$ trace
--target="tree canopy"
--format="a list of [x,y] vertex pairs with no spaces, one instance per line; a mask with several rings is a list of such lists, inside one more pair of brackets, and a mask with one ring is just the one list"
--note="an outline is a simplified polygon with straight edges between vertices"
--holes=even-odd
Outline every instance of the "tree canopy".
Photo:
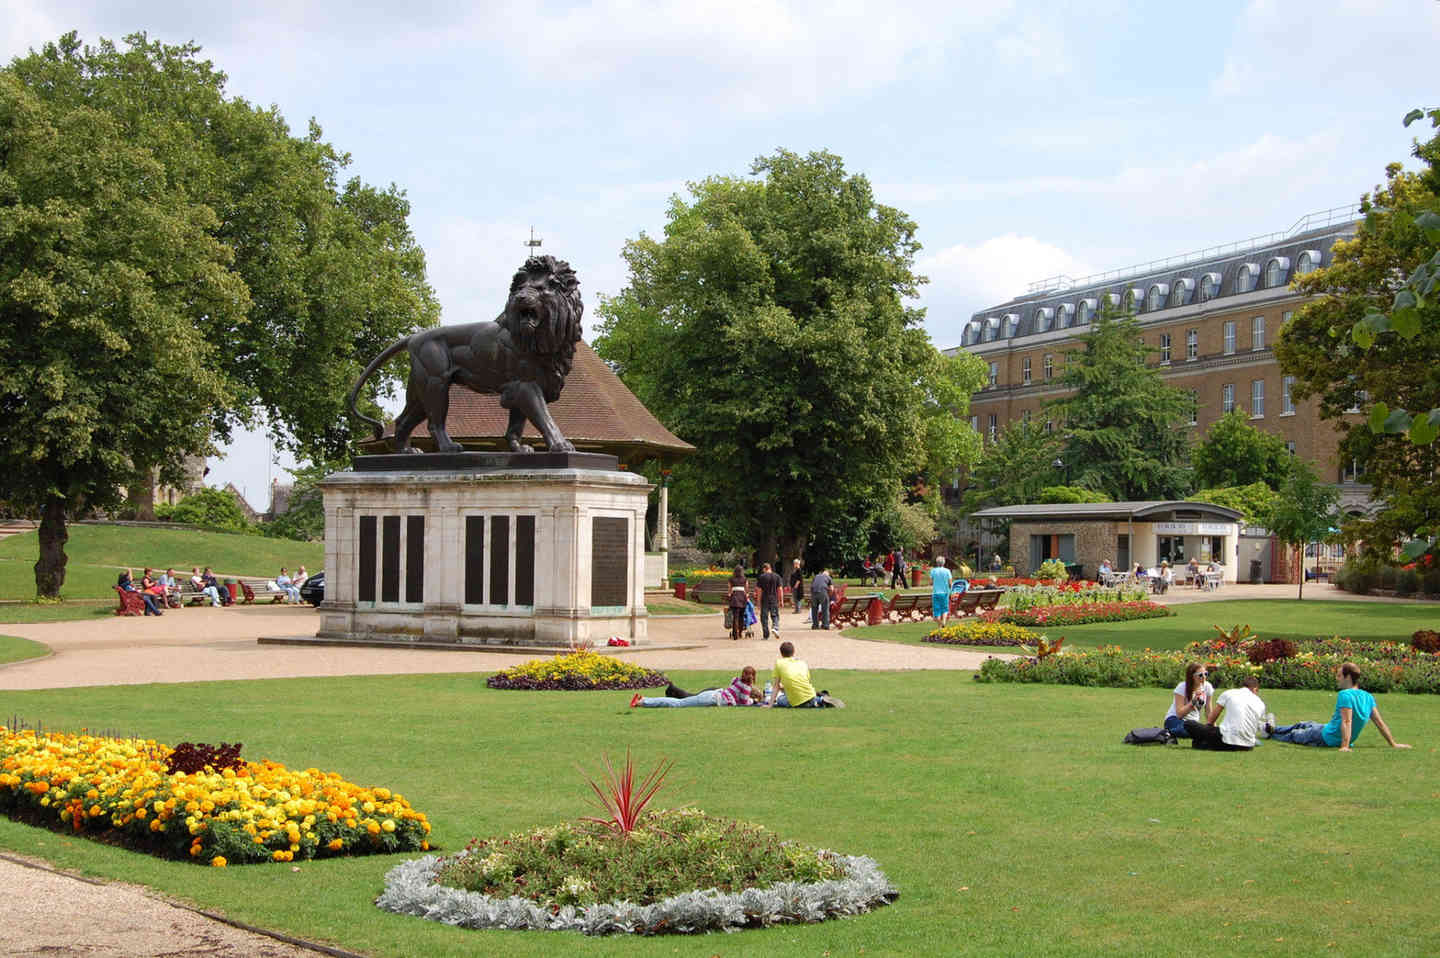
[[225,78],[192,45],[166,46],[134,34],[122,50],[108,41],[83,48],[73,32],[0,70],[0,457],[10,501],[42,514],[36,581],[40,595],[57,596],[64,579],[64,520],[76,508],[114,506],[120,488],[140,477],[175,480],[185,455],[208,453],[236,427],[264,416],[278,443],[310,459],[348,446],[343,403],[349,385],[374,353],[399,335],[437,320],[438,308],[424,279],[424,257],[407,227],[408,205],[399,189],[377,190],[354,179],[338,182],[348,157],[326,144],[314,123],[304,137],[292,137],[280,113],[225,94]]
[[1203,439],[1192,448],[1191,455],[1195,483],[1203,488],[1247,486],[1259,482],[1273,489],[1278,488],[1288,476],[1293,455],[1289,452],[1284,440],[1250,425],[1244,412],[1234,409],[1209,426]]
[[[1297,291],[1315,296],[1282,330],[1275,349],[1283,371],[1296,377],[1293,393],[1296,398],[1317,397],[1322,419],[1333,422],[1341,434],[1339,449],[1342,461],[1358,461],[1375,498],[1384,504],[1376,515],[1347,521],[1347,535],[1364,541],[1370,551],[1387,556],[1394,545],[1417,533],[1433,535],[1440,526],[1435,506],[1440,500],[1440,445],[1435,444],[1429,411],[1440,404],[1440,272],[1440,183],[1440,134],[1414,148],[1425,169],[1417,173],[1405,172],[1398,163],[1387,166],[1386,181],[1361,199],[1362,218],[1354,239],[1333,245],[1333,263],[1296,280]],[[1365,411],[1368,422],[1350,416],[1351,410]],[[1411,552],[1412,556],[1428,547],[1422,539]],[[1432,122],[1440,126],[1440,111],[1432,111]]]
[[805,156],[782,150],[754,161],[751,178],[716,176],[689,185],[689,196],[671,198],[663,240],[643,235],[625,245],[630,282],[618,296],[601,303],[595,347],[646,405],[699,452],[676,468],[673,504],[736,547],[758,546],[763,556],[798,555],[813,537],[836,558],[865,549],[864,531],[917,477],[937,483],[974,455],[980,443],[965,419],[969,395],[983,382],[983,364],[973,356],[946,358],[933,347],[921,325],[922,311],[905,305],[925,280],[914,274],[915,224],[903,212],[877,202],[865,176],[848,174],[840,157],[822,150]]
[[1080,340],[1080,347],[1066,353],[1066,367],[1058,382],[1074,392],[1050,403],[1066,431],[1063,458],[1069,483],[1104,492],[1116,501],[1178,498],[1193,486],[1188,460],[1189,442],[1186,429],[1193,406],[1189,393],[1165,384],[1157,371],[1144,365],[1153,348],[1143,345],[1135,317],[1104,309]]
[[1041,490],[1060,485],[1061,471],[1054,466],[1063,454],[1063,442],[1057,433],[1043,429],[1040,425],[1026,420],[1016,420],[1009,423],[998,433],[994,442],[986,444],[979,458],[969,471],[969,483],[962,501],[966,513],[989,507],[1038,502]]
[[[1244,485],[1216,487],[1200,489],[1185,498],[1190,501],[1200,501],[1227,507],[1242,513],[1247,524],[1265,526],[1272,512],[1277,494],[1275,490],[1265,482],[1256,482]],[[1283,486],[1290,474],[1287,469],[1286,477],[1276,484]]]
[[[1293,546],[1302,557],[1306,545],[1329,537],[1340,521],[1336,506],[1340,494],[1335,486],[1321,482],[1312,467],[1299,459],[1293,461],[1290,473],[1274,498],[1264,524],[1280,541]],[[1303,599],[1304,570],[1299,568],[1297,599]]]

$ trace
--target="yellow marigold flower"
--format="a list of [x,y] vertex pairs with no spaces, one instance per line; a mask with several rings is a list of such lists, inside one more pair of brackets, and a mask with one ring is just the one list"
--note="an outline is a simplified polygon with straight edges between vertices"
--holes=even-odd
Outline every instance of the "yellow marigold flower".
[[212,867],[223,868],[227,866],[227,860],[222,856],[217,855],[211,859],[210,863]]
[[147,817],[147,810],[143,807],[139,807],[135,812],[135,817],[142,820]]
[[373,835],[378,835],[380,831],[380,826],[373,821],[366,824],[366,830]]
[[284,861],[286,853],[280,850],[272,852],[272,859],[277,862]]
[[372,814],[375,810],[375,803],[371,801],[365,801],[360,808],[367,814]]
[[387,788],[380,787],[373,790],[375,796],[381,800],[389,800],[391,797],[391,793]]
[[327,848],[333,851],[338,851],[344,848],[344,841],[340,837],[332,840],[327,844]]
[[390,819],[386,819],[381,824],[381,829],[388,833],[392,833],[395,831],[396,825],[394,821]]
[[430,848],[430,844],[427,840],[423,840],[421,844],[421,851],[428,851]]

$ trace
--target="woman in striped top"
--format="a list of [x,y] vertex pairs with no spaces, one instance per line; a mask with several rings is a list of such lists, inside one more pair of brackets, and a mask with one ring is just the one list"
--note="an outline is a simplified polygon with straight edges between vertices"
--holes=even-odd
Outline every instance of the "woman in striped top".
[[718,689],[708,689],[690,696],[672,684],[667,689],[667,697],[644,697],[638,692],[631,698],[630,707],[659,708],[742,706],[760,702],[760,695],[755,688],[756,672],[752,666],[745,666],[739,675],[728,686]]

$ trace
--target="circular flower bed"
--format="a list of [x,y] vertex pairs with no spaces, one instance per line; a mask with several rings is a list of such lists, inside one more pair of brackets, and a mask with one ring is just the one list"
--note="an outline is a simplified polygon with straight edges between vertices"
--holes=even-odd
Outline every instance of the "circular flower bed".
[[566,824],[469,844],[463,852],[446,858],[427,856],[392,868],[376,905],[386,910],[425,917],[464,927],[579,931],[590,935],[691,933],[809,922],[864,912],[894,900],[899,894],[871,858],[844,856],[781,840],[760,826],[709,816],[694,807],[656,812],[628,833]]
[[493,674],[487,680],[487,686],[496,689],[521,690],[637,690],[667,686],[669,679],[662,673],[588,650],[557,655],[553,658],[531,660]]
[[1033,645],[1041,637],[1040,633],[1012,624],[975,621],[965,621],[957,624],[936,628],[922,638],[923,642],[975,646],[1008,646],[1013,647]]
[[982,613],[977,617],[980,621],[1028,626],[1064,626],[1106,622],[1114,622],[1170,616],[1175,613],[1163,605],[1147,601],[1088,602],[1016,609],[999,609]]

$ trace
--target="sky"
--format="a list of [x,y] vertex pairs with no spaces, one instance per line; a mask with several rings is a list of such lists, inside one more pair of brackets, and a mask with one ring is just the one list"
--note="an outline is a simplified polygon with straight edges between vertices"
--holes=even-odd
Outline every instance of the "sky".
[[[871,182],[878,202],[905,210],[917,223],[927,329],[936,347],[954,346],[970,314],[1024,293],[1030,282],[1059,274],[1076,277],[1289,229],[1307,213],[1351,204],[1382,180],[1386,163],[1408,161],[1413,135],[1400,120],[1413,107],[1438,105],[1433,60],[1440,29],[1438,0],[1216,0],[1200,5],[1149,2],[758,0],[549,0],[252,2],[8,0],[0,26],[0,58],[6,61],[74,29],[87,41],[142,31],[164,42],[194,41],[229,78],[229,94],[279,108],[296,131],[316,118],[329,141],[352,155],[351,175],[405,189],[446,323],[494,318],[532,227],[548,252],[568,260],[580,275],[590,328],[599,299],[624,288],[623,244],[643,233],[661,235],[669,199],[709,175],[747,175],[752,161],[777,149],[832,151]],[[289,480],[263,433],[243,435],[212,463],[207,484],[235,483],[258,510],[268,506],[270,479]]]

